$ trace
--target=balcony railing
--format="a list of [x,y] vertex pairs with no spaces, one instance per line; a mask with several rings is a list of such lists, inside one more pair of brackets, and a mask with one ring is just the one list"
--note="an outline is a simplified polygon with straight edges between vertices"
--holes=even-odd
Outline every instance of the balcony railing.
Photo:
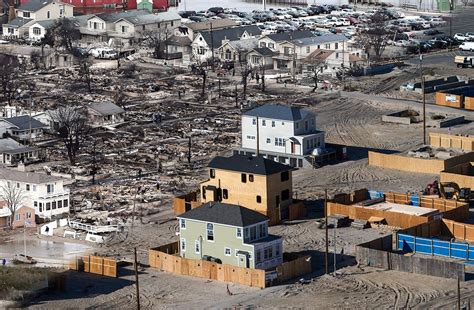
[[46,199],[58,197],[68,195],[70,194],[70,190],[68,189],[63,189],[63,191],[59,192],[48,193],[45,195],[39,197],[39,199]]

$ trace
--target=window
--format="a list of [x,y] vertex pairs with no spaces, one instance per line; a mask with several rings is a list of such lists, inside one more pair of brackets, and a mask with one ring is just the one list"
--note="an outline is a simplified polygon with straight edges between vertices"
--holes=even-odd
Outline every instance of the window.
[[275,146],[286,146],[286,140],[282,138],[275,138]]
[[170,24],[172,28],[174,25],[174,21],[170,21],[172,22]]
[[250,240],[249,229],[250,228],[245,228],[244,233],[244,242],[248,242]]
[[36,192],[36,185],[34,185],[32,186],[33,192]]
[[26,216],[29,220],[32,216],[31,212],[27,212],[26,215]]
[[26,191],[30,191],[30,185],[28,184],[26,184]]
[[338,43],[335,43],[335,48],[337,51],[338,47]]
[[52,204],[52,208],[54,211],[57,207],[57,205],[56,201],[53,201]]
[[62,208],[63,206],[63,202],[64,201],[60,200],[56,203],[58,203],[58,208]]
[[181,251],[184,252],[186,251],[186,240],[183,238],[181,238]]
[[266,42],[260,42],[260,47],[262,48],[266,47]]
[[237,228],[236,233],[236,237],[240,239],[242,238],[242,228]]
[[306,53],[310,53],[310,47],[308,47],[310,46],[306,47]]
[[210,241],[214,241],[214,228],[212,223],[208,223],[207,226],[207,240]]
[[223,189],[223,199],[228,199],[228,190],[227,189]]
[[290,198],[289,191],[287,188],[285,191],[284,189],[281,193],[281,195],[282,201],[288,200]]
[[253,174],[249,174],[249,182],[254,182],[254,175]]
[[204,48],[200,47],[197,49],[197,53],[200,55],[204,55],[206,50]]
[[283,182],[289,180],[289,171],[285,171],[281,173],[281,181]]
[[241,181],[242,183],[246,183],[247,181],[247,175],[243,173],[241,175]]
[[272,121],[272,127],[275,127],[275,121]]
[[255,125],[256,125],[256,121],[255,117],[252,121],[252,124]]
[[20,188],[20,183],[16,183],[16,187],[19,188]]
[[43,210],[43,203],[39,203],[39,212],[42,212]]
[[261,203],[261,196],[259,195],[256,196],[256,201],[257,203]]
[[256,226],[252,226],[251,228],[250,226],[250,240],[256,240],[257,238],[257,228]]
[[225,60],[231,60],[232,58],[232,54],[230,50],[226,50],[225,55]]
[[34,27],[33,30],[33,34],[36,35],[41,35],[41,29],[38,27]]
[[37,208],[38,204],[38,202],[36,201],[34,201],[34,207]]
[[50,202],[47,202],[46,205],[46,211],[47,211],[51,210],[51,206]]
[[276,244],[275,247],[275,256],[278,256],[276,257],[280,256],[280,244]]
[[273,49],[274,48],[274,44],[272,43],[268,43],[268,48]]
[[224,248],[224,252],[225,256],[231,256],[231,248],[226,248],[228,247]]
[[266,120],[262,120],[262,126],[266,126]]
[[130,27],[126,26],[121,26],[121,32],[123,33],[127,33],[128,32],[128,28]]
[[203,199],[206,199],[206,190],[204,186],[202,189],[202,195]]
[[20,214],[16,214],[16,216],[15,216],[17,221],[21,220],[20,219]]
[[335,54],[335,58],[338,59],[339,57],[339,53],[336,52]]
[[47,193],[49,194],[54,192],[54,185],[52,184],[47,184]]
[[64,201],[63,199],[64,207],[65,208],[69,207],[68,206],[68,201],[66,198]]
[[47,19],[50,19],[50,11],[48,11],[47,14]]
[[260,262],[261,260],[261,252],[260,250],[256,250],[255,255],[256,253],[256,262]]
[[186,229],[186,223],[185,219],[180,219],[180,228],[182,229]]
[[23,12],[23,18],[30,18],[30,12]]
[[195,242],[195,252],[196,254],[200,254],[200,242],[201,241],[197,240]]
[[267,138],[266,141],[267,144],[270,144],[271,143],[271,139],[269,138]]
[[267,234],[266,229],[266,224],[260,224],[259,227],[259,238],[263,238],[266,237]]
[[264,249],[264,257],[265,261],[267,259],[271,259],[273,256],[273,251],[272,247],[268,247]]
[[210,169],[210,178],[215,178],[215,169]]
[[14,34],[14,29],[12,28],[8,28],[8,33],[10,34]]
[[325,44],[325,49],[330,49],[330,44]]

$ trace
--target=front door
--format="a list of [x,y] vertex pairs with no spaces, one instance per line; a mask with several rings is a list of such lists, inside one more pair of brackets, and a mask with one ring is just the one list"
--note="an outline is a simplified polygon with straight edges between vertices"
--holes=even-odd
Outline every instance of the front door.
[[296,150],[295,152],[295,143],[293,142],[291,142],[291,154],[295,154]]
[[248,268],[248,260],[247,255],[241,254],[239,254],[238,257],[238,265],[239,267]]

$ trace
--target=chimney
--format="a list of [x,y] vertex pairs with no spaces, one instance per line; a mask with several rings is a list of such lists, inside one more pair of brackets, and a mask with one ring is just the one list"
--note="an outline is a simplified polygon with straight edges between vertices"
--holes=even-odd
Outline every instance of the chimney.
[[12,21],[16,17],[15,10],[14,6],[10,3],[9,8],[8,18],[8,22]]

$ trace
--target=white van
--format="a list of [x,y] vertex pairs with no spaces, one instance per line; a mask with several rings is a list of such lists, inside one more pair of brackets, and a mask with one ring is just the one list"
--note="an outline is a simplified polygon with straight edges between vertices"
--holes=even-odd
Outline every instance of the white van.
[[474,42],[463,42],[459,47],[461,50],[466,51],[474,51]]
[[115,59],[118,57],[118,53],[113,49],[111,48],[95,48],[90,51],[90,54],[96,58],[101,59]]

